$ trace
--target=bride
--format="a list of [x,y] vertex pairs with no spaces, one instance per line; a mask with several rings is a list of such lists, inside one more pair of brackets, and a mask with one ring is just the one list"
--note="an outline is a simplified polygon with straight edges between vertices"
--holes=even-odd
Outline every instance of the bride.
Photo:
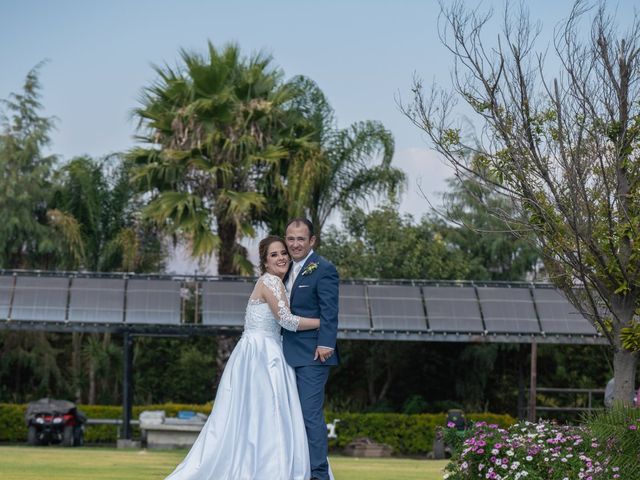
[[259,243],[259,251],[261,275],[248,301],[243,334],[230,357],[219,384],[212,412],[187,456],[165,480],[307,480],[310,476],[309,454],[304,422],[293,369],[286,363],[282,349],[280,328],[295,331],[319,328],[320,319],[299,317],[291,313],[282,280],[288,270],[290,259],[284,242],[278,236],[268,236]]

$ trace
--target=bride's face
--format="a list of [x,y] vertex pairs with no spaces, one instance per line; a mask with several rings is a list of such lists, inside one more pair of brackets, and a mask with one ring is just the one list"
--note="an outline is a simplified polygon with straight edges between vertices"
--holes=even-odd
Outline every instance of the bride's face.
[[290,258],[286,246],[281,242],[277,241],[270,244],[267,251],[265,268],[267,272],[282,278],[286,273],[289,267]]

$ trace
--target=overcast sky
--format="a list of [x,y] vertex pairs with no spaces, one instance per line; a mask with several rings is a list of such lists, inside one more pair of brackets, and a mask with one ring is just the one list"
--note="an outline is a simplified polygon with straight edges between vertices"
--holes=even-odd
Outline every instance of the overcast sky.
[[[49,62],[41,68],[42,98],[46,114],[59,118],[51,149],[64,160],[83,154],[99,157],[112,152],[128,150],[134,143],[135,123],[130,119],[141,90],[155,79],[152,64],[176,64],[180,48],[204,53],[208,39],[218,46],[235,41],[246,54],[262,50],[272,54],[276,64],[282,67],[287,77],[302,74],[315,80],[331,102],[341,128],[359,120],[379,120],[394,133],[396,144],[395,164],[407,172],[410,180],[400,208],[419,218],[429,207],[420,193],[418,185],[436,202],[450,171],[429,148],[424,137],[400,112],[396,103],[398,96],[408,99],[413,75],[417,74],[428,82],[450,83],[451,58],[437,38],[438,2],[434,0],[414,1],[406,0],[236,1],[190,0],[0,0],[0,99],[19,90],[28,71],[44,59]],[[542,21],[544,28],[541,45],[548,43],[553,26],[569,12],[572,2],[568,0],[538,0],[530,4],[536,6],[531,16]],[[609,2],[618,7],[618,16],[623,18],[633,12],[635,1]],[[484,1],[483,5],[495,5],[500,9],[504,2]]]

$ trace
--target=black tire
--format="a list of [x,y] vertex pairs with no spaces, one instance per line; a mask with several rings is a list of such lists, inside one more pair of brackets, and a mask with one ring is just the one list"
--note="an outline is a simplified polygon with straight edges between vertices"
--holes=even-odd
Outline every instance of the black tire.
[[32,425],[29,425],[28,429],[27,442],[28,445],[37,446],[41,443],[40,442],[38,438],[38,434],[36,426]]
[[63,432],[62,446],[69,447],[73,446],[74,440],[74,436],[73,427],[71,426],[65,426]]
[[78,426],[74,427],[74,438],[73,445],[76,446],[83,446],[84,442],[83,437],[83,430],[81,426]]

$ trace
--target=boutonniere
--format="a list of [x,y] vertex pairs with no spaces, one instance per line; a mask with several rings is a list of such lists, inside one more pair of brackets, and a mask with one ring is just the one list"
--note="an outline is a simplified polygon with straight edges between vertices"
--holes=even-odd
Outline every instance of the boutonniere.
[[304,276],[309,275],[318,268],[318,263],[316,262],[312,262],[308,264],[307,267],[303,270],[301,275]]

